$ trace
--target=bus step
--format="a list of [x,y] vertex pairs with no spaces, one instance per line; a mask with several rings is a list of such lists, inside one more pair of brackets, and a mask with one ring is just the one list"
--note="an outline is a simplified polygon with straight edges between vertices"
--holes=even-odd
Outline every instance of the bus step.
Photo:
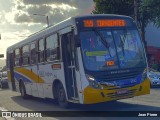
[[79,99],[74,97],[70,97],[73,99],[71,100],[79,101]]
[[68,102],[75,103],[81,103],[79,101],[75,100],[68,100]]

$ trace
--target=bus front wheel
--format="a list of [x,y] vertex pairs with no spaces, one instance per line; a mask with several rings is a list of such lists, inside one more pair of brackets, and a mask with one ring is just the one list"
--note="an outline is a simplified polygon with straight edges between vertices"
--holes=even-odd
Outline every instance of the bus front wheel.
[[58,102],[60,106],[60,107],[64,108],[68,108],[68,103],[66,97],[65,91],[63,86],[61,85],[63,84],[58,84],[57,89],[58,94],[57,97]]

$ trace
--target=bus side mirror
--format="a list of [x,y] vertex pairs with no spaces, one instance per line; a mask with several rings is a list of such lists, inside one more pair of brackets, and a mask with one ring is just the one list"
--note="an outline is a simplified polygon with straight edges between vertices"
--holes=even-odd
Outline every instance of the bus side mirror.
[[75,47],[80,47],[81,43],[79,38],[78,35],[75,35],[74,37],[75,43]]

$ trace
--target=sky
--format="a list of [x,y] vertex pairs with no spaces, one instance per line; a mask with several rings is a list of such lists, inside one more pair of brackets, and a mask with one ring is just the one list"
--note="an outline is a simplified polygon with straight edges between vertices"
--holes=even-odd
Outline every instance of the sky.
[[[80,15],[88,14],[94,9],[94,5],[93,0],[0,0],[0,32],[1,36],[0,45],[0,54],[6,54],[6,48],[20,41],[25,39],[26,37],[47,27],[46,17],[47,15],[49,18],[49,25],[53,25],[63,20],[73,16]],[[160,47],[160,29],[156,29],[153,25],[149,25],[146,30],[146,38],[148,45]],[[42,16],[34,15],[32,14],[37,14],[46,15],[46,16]]]
[[[43,29],[48,26],[47,25],[46,16],[48,16],[49,18],[49,25],[53,25],[61,21],[73,16],[85,14],[89,14],[94,5],[93,0],[0,0],[0,32],[1,36],[0,45],[0,54],[6,54],[6,48],[20,41],[25,39],[28,36]],[[38,14],[45,15],[45,16],[35,15],[33,14]]]

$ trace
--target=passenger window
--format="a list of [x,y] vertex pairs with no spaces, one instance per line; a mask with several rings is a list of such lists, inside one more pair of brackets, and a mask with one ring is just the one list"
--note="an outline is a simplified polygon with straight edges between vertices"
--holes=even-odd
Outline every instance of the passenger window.
[[58,47],[59,49],[58,43],[58,39],[57,34],[54,34],[46,38],[46,59],[47,61],[51,61],[59,59],[58,57],[59,55],[58,56],[59,51]]
[[21,65],[20,62],[21,64],[20,60],[21,56],[20,58],[20,49],[16,49],[14,52],[14,57],[15,61],[14,59],[15,63],[15,66],[20,66]]
[[30,47],[31,51],[31,57],[30,62],[31,64],[35,64],[36,62],[36,57],[37,59],[36,52],[36,46],[34,42],[33,45],[32,43]]
[[29,46],[27,45],[23,47],[22,48],[22,53],[23,65],[25,65],[29,64]]
[[38,61],[40,62],[44,62],[44,40],[42,39],[38,41]]

